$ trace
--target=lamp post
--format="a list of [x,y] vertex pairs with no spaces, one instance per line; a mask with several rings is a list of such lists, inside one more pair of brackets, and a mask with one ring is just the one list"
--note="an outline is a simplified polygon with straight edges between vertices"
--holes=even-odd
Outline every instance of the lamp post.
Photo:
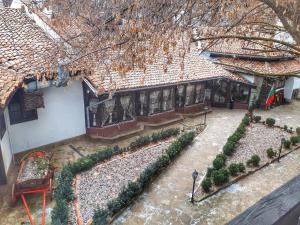
[[284,144],[286,140],[287,139],[283,138],[281,140],[281,145],[279,151],[278,162],[279,162],[282,150]]
[[193,173],[192,172],[193,184],[192,195],[191,199],[191,203],[194,203],[194,196],[195,182],[197,178],[198,174],[198,173],[195,169]]
[[205,106],[204,109],[205,112],[204,117],[204,125],[206,125],[206,117],[208,110],[208,106]]

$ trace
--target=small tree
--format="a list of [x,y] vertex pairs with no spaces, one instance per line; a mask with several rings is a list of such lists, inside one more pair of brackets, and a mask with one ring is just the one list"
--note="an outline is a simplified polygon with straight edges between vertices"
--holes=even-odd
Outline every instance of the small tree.
[[232,163],[228,168],[229,172],[231,176],[236,176],[238,174],[239,170],[239,165],[235,163]]

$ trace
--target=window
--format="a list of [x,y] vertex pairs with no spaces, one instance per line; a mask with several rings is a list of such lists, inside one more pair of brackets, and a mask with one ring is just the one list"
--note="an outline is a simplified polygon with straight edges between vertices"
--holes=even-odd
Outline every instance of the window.
[[35,120],[38,118],[37,115],[37,110],[35,109],[27,111],[24,110],[22,98],[23,92],[21,91],[17,91],[10,102],[8,107],[9,111],[10,122],[12,125],[15,124],[33,120]]
[[5,122],[4,113],[0,114],[0,139],[2,139],[6,131],[6,126]]
[[246,85],[241,84],[237,83],[234,83],[231,88],[231,95],[235,101],[241,102],[245,102],[246,103],[248,99],[249,91],[249,87]]

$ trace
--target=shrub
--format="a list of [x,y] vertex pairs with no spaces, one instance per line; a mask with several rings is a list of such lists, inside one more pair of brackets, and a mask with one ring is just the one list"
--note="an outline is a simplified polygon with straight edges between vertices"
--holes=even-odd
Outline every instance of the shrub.
[[136,141],[131,142],[129,146],[130,146],[131,149],[136,149],[146,145],[150,143],[151,141],[151,140],[150,136],[140,136],[140,137],[135,140]]
[[276,121],[274,120],[276,119],[271,118],[267,118],[266,120],[266,124],[270,127],[274,126]]
[[202,190],[205,192],[209,192],[212,185],[211,180],[209,178],[205,178],[201,183]]
[[293,127],[290,127],[287,131],[287,132],[292,133],[293,133]]
[[225,169],[221,169],[219,170],[214,172],[213,175],[213,181],[215,185],[221,185],[227,182],[228,182],[229,178],[229,174],[227,170]]
[[290,148],[291,142],[290,140],[285,140],[284,143],[284,147],[288,149]]
[[153,142],[157,142],[158,141],[163,140],[172,136],[178,135],[180,131],[180,129],[178,128],[170,128],[170,129],[159,131],[161,132],[156,132],[151,135],[151,139]]
[[253,155],[247,162],[247,166],[255,166],[255,167],[259,166],[260,158],[258,155]]
[[235,163],[232,163],[228,168],[228,170],[231,176],[236,176],[238,174],[239,170],[239,165]]
[[267,154],[269,158],[272,158],[276,156],[276,152],[275,150],[274,152],[272,148],[268,148],[270,149],[267,149]]
[[286,125],[285,124],[283,128],[286,132],[288,130],[288,126]]
[[213,167],[217,170],[218,170],[225,166],[225,162],[222,158],[218,157],[220,158],[215,158],[215,160],[213,162]]
[[216,158],[220,158],[225,162],[227,158],[227,156],[222,153],[221,153],[217,155]]
[[254,119],[255,122],[257,123],[261,121],[261,116],[255,116]]
[[239,163],[238,166],[238,168],[240,173],[244,173],[246,169],[245,165],[243,163]]
[[106,210],[100,209],[96,209],[98,210],[95,210],[93,218],[93,222],[92,225],[108,225],[109,223],[108,224],[107,218],[109,214],[110,213]]
[[246,114],[243,119],[242,121],[242,125],[243,123],[246,127],[247,126],[250,124],[250,119],[248,115]]
[[297,127],[296,130],[297,135],[300,136],[300,127]]
[[300,142],[300,136],[293,136],[290,138],[290,142],[291,140],[292,145],[296,145],[295,144]]
[[210,178],[215,170],[216,169],[212,167],[208,167],[207,170],[206,177]]
[[237,143],[235,142],[239,141],[242,136],[240,133],[236,132],[228,138],[227,141],[228,142]]
[[235,144],[232,142],[228,141],[224,146],[223,149],[223,153],[228,156],[231,156],[233,153],[235,149],[233,148],[235,148]]

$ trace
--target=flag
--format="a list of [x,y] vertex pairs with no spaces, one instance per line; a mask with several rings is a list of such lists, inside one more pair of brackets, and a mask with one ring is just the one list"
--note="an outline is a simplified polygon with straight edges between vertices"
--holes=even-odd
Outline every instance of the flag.
[[266,100],[265,106],[266,108],[272,103],[275,101],[275,89],[273,85],[268,95],[267,102]]

